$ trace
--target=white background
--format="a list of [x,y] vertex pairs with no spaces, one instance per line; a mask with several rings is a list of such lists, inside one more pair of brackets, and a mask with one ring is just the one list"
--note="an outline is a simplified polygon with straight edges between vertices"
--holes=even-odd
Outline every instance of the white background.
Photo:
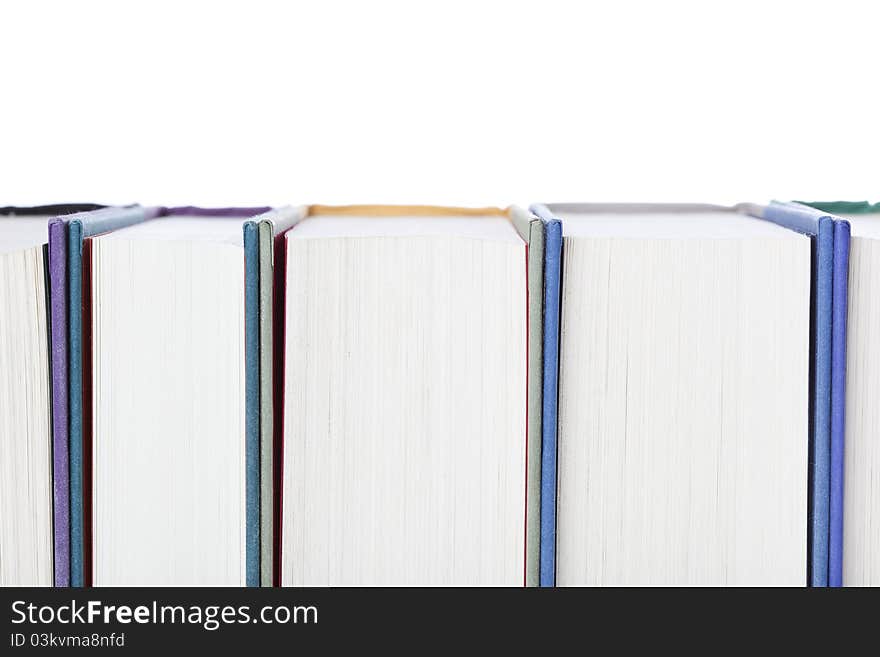
[[880,17],[869,2],[571,2],[391,2],[387,1],[286,3],[152,2],[3,2],[0,15],[0,205],[77,201],[200,205],[371,202],[422,202],[501,205],[539,201],[765,201],[772,198],[878,200]]

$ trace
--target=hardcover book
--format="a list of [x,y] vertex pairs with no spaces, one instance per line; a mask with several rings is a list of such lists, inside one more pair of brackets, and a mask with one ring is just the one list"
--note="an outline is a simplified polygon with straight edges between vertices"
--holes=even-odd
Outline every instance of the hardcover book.
[[[880,536],[880,489],[875,484],[880,467],[880,452],[877,439],[878,414],[876,400],[880,390],[880,354],[876,337],[880,325],[877,302],[880,287],[878,257],[880,253],[880,205],[866,202],[839,202],[811,202],[807,204],[822,213],[843,217],[851,226],[851,250],[849,262],[848,303],[845,316],[840,312],[835,318],[845,317],[846,346],[845,363],[845,439],[832,440],[831,467],[831,534],[829,550],[829,584],[848,586],[880,586],[880,557],[877,547]],[[835,381],[842,393],[844,380],[839,376]]]
[[55,553],[56,586],[88,586],[90,582],[87,552],[90,546],[90,504],[91,424],[87,421],[91,416],[91,351],[90,322],[83,322],[83,314],[89,312],[91,300],[90,261],[92,236],[150,218],[150,210],[137,206],[123,208],[107,208],[56,217],[48,224],[50,281],[53,405],[53,448],[56,485],[54,510],[56,530]]
[[309,206],[305,218],[285,234],[286,266],[282,473],[281,566],[282,585],[536,585],[540,580],[542,439],[547,420],[544,410],[545,374],[556,372],[552,354],[545,354],[544,317],[547,223],[519,208],[448,208],[429,206]]
[[[181,557],[176,542],[200,533],[200,523],[191,516],[186,529],[174,527],[174,512],[201,509],[200,497],[217,473],[206,472],[201,464],[184,473],[175,465],[181,452],[197,456],[198,437],[209,429],[183,423],[169,424],[175,404],[192,422],[202,383],[219,354],[200,352],[188,337],[164,340],[158,331],[140,332],[152,320],[166,320],[164,325],[194,331],[185,321],[195,309],[175,306],[180,296],[176,276],[203,292],[190,300],[216,310],[217,280],[207,280],[194,271],[180,271],[177,265],[195,266],[201,256],[211,263],[210,244],[239,243],[240,262],[227,272],[241,281],[240,305],[250,311],[241,318],[242,394],[242,480],[241,584],[260,584],[260,367],[261,351],[259,310],[250,312],[262,289],[271,295],[271,283],[260,283],[260,250],[245,219],[268,212],[269,208],[112,208],[51,221],[49,249],[53,266],[53,367],[57,412],[55,416],[56,461],[70,472],[69,489],[58,485],[59,494],[69,496],[69,520],[65,504],[55,504],[59,524],[69,523],[70,546],[55,546],[61,584],[161,583],[178,584],[222,581],[216,568],[199,567],[200,552],[187,548]],[[195,387],[167,398],[168,386],[188,376]],[[162,482],[187,498],[160,505]],[[154,298],[152,304],[142,305],[134,291],[155,296],[164,282],[167,296]],[[266,217],[267,225],[288,220],[286,211]],[[196,366],[201,355],[201,373],[174,370],[177,365]],[[235,431],[235,422],[218,428],[219,433]],[[167,358],[175,346],[180,348],[177,359]],[[147,353],[154,354],[149,363],[139,359]],[[153,387],[142,387],[153,375]]]
[[95,204],[62,204],[31,207],[0,207],[0,370],[0,524],[0,585],[52,585],[56,580],[56,566],[52,557],[58,545],[62,551],[67,544],[66,506],[67,467],[53,467],[48,299],[47,222],[52,215],[73,213],[103,207]]
[[265,213],[244,223],[248,367],[247,390],[247,433],[249,482],[248,497],[248,529],[249,555],[259,553],[259,560],[249,560],[248,585],[270,587],[277,584],[279,550],[275,528],[280,516],[280,457],[282,427],[284,340],[284,304],[286,284],[286,251],[283,247],[284,234],[306,215],[306,208],[287,207]]
[[[543,524],[542,531],[555,536],[555,577],[558,585],[733,584],[813,584],[814,541],[820,545],[828,539],[811,511],[819,498],[829,502],[827,490],[813,484],[822,474],[814,459],[816,442],[815,409],[831,405],[831,369],[822,370],[822,386],[810,376],[832,343],[811,336],[812,293],[831,285],[832,268],[813,272],[814,224],[806,219],[797,226],[789,217],[799,211],[784,205],[727,207],[692,204],[553,204],[532,207],[536,215],[562,221],[562,257],[558,416],[558,478],[545,497],[555,494],[556,522]],[[830,306],[818,315],[830,327]],[[553,472],[545,471],[544,482],[551,483]]]
[[765,207],[743,206],[748,210],[767,220],[809,236],[813,245],[812,263],[811,324],[812,396],[811,401],[809,543],[809,581],[812,586],[840,586],[842,577],[843,523],[843,488],[848,283],[851,224],[841,218],[799,203],[774,202]]

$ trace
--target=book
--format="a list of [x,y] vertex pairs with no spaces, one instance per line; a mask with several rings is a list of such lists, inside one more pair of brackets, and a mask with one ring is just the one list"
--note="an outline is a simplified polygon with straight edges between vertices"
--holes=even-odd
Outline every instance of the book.
[[837,520],[831,524],[829,583],[833,585],[854,586],[880,586],[880,560],[877,553],[880,499],[875,483],[880,466],[880,454],[877,449],[876,430],[878,419],[876,409],[878,362],[876,304],[877,287],[876,262],[880,233],[880,205],[863,202],[837,202],[807,202],[819,212],[842,217],[851,225],[851,248],[848,276],[848,307],[844,317],[847,341],[845,359],[845,382],[838,382],[841,388],[845,385],[845,438],[832,445],[831,490],[836,501],[831,508],[832,517],[837,512]]
[[48,303],[47,222],[51,216],[102,207],[94,204],[63,204],[31,207],[0,207],[0,310],[0,430],[0,586],[50,586],[55,582],[54,545],[66,545],[65,525],[60,523],[60,531],[56,533],[53,515],[53,496],[64,503],[66,488],[66,468],[53,467]]
[[261,334],[261,298],[272,296],[271,279],[261,279],[260,229],[282,227],[293,211],[258,208],[185,208],[157,208],[153,217],[92,239],[92,276],[94,493],[93,560],[95,585],[259,585],[265,571],[271,581],[272,564],[261,564],[261,444],[263,419],[272,417],[271,398],[263,399],[262,349]]
[[[249,561],[248,585],[270,587],[277,584],[278,560],[278,542],[274,527],[279,520],[280,474],[278,453],[281,447],[283,375],[285,274],[286,256],[283,235],[306,215],[304,208],[287,207],[266,213],[244,223],[247,320],[248,375],[247,388],[247,433],[248,457],[256,470],[249,480],[254,488],[248,494],[250,519],[248,523],[251,553],[259,552],[259,573],[255,572],[257,560]],[[258,481],[260,490],[255,490]]]
[[285,234],[286,274],[281,521],[281,585],[536,585],[540,579],[540,529],[544,371],[543,314],[546,223],[519,208],[447,208],[428,206],[310,206],[303,220]]
[[541,464],[540,474],[541,490],[539,523],[540,547],[539,584],[543,587],[555,587],[557,474],[558,392],[559,360],[559,341],[561,300],[562,224],[545,206],[537,205],[529,209],[543,222],[545,233],[545,255],[543,271],[542,328],[543,368],[541,385],[542,389]]
[[688,204],[555,204],[532,207],[538,215],[561,220],[563,234],[560,321],[555,573],[557,585],[804,585],[807,581],[810,432],[809,412],[818,389],[811,389],[811,290],[811,238],[806,224],[796,231],[783,226],[791,209],[776,203],[772,209]]
[[809,236],[813,244],[811,313],[812,367],[810,486],[809,582],[813,586],[840,586],[842,576],[843,524],[843,489],[847,319],[850,224],[839,217],[798,203],[774,202],[765,207],[747,206],[755,215]]
[[50,277],[53,403],[53,424],[55,464],[67,473],[67,486],[58,486],[55,504],[57,536],[55,550],[56,586],[85,587],[91,583],[90,555],[91,513],[91,362],[91,323],[82,319],[90,312],[91,296],[91,237],[153,217],[152,210],[136,206],[121,208],[106,208],[56,217],[48,223]]

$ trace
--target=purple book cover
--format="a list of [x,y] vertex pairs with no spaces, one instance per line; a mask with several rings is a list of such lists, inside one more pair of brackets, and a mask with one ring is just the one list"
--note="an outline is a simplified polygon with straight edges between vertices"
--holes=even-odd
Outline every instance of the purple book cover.
[[241,218],[253,217],[267,212],[273,209],[269,206],[212,208],[193,206],[179,206],[175,207],[164,207],[159,210],[159,216],[181,216],[210,217],[214,216],[227,217],[243,217]]
[[50,325],[52,370],[52,380],[53,478],[54,570],[54,586],[70,586],[70,518],[68,440],[68,385],[66,368],[57,365],[67,363],[67,224],[61,219],[54,219],[49,224]]

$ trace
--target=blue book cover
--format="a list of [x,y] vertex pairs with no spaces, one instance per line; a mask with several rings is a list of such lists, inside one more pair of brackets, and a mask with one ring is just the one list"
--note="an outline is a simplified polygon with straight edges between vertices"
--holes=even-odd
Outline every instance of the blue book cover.
[[775,202],[757,211],[758,216],[810,236],[813,241],[813,283],[811,297],[812,385],[810,447],[810,473],[808,558],[809,582],[811,586],[840,586],[842,582],[843,506],[843,474],[845,399],[846,326],[850,229],[849,223],[833,215],[796,203]]
[[246,521],[246,585],[250,587],[260,586],[260,389],[259,280],[259,248],[257,223],[251,220],[243,224],[243,238],[245,266],[245,419]]
[[540,587],[551,587],[555,585],[557,463],[557,427],[560,309],[562,242],[562,225],[544,205],[534,205],[529,209],[540,218],[545,225],[543,367],[541,481],[540,540]]
[[842,587],[843,564],[844,476],[846,353],[847,318],[848,310],[848,285],[850,238],[850,224],[843,220],[835,220],[835,252],[833,278],[832,339],[832,386],[831,415],[832,419],[830,485],[829,586]]

